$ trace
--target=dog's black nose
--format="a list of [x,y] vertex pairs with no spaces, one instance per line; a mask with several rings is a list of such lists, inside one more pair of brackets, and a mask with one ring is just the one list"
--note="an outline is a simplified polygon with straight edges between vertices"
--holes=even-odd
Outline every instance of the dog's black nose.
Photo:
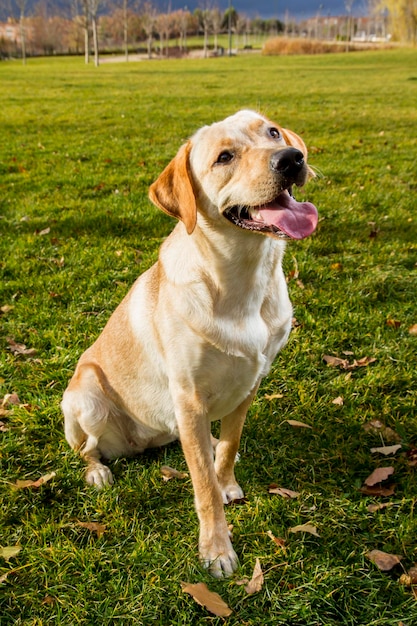
[[273,154],[270,161],[270,166],[272,170],[282,174],[285,178],[290,179],[296,177],[304,166],[304,157],[301,151],[292,147],[288,147]]

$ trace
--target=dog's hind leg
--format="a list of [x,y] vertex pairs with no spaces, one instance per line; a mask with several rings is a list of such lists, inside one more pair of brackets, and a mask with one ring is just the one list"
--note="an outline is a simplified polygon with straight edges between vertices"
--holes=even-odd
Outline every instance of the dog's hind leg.
[[64,415],[65,427],[65,435],[68,442],[73,449],[79,451],[82,457],[87,463],[86,479],[88,483],[100,488],[108,484],[113,484],[113,477],[109,468],[101,462],[101,454],[99,444],[100,438],[106,431],[111,409],[111,402],[107,399],[99,382],[95,365],[86,364],[79,367],[64,394],[61,406]]

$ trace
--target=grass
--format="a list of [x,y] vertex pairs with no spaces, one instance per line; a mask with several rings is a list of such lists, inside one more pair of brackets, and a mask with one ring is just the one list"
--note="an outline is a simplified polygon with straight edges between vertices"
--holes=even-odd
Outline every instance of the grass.
[[[401,573],[417,563],[416,472],[403,453],[417,446],[416,339],[407,329],[417,322],[417,221],[415,211],[416,52],[411,49],[346,55],[276,58],[254,57],[102,65],[98,71],[77,59],[31,60],[25,68],[16,63],[0,63],[1,141],[0,151],[1,307],[0,396],[16,391],[23,406],[9,407],[0,436],[1,546],[22,546],[11,560],[0,559],[0,592],[1,625],[178,625],[223,623],[181,592],[180,581],[205,582],[225,599],[233,610],[229,625],[350,626],[409,626],[417,622],[417,603],[412,591],[398,583]],[[310,162],[322,174],[298,195],[316,203],[322,219],[317,233],[308,240],[288,245],[285,267],[299,325],[260,390],[245,427],[237,475],[247,494],[246,504],[227,508],[241,565],[234,579],[214,582],[199,566],[197,558],[197,524],[190,481],[161,481],[160,465],[186,469],[179,444],[111,464],[118,483],[98,493],[84,484],[82,463],[68,448],[63,436],[59,401],[81,352],[92,342],[137,275],[155,261],[159,246],[174,224],[147,201],[147,187],[189,134],[200,126],[245,107],[258,108],[303,136],[310,149]],[[395,495],[376,499],[358,492],[365,478],[378,466],[394,465]],[[388,460],[371,454],[370,449],[390,439],[365,430],[364,425],[378,418],[401,438],[402,452]],[[354,353],[346,358],[375,357],[375,363],[349,372],[326,366],[322,354],[343,355],[344,350]],[[384,574],[364,556],[372,548],[402,555],[402,566]],[[250,574],[258,557],[266,577],[262,591],[250,597],[235,581]],[[14,489],[16,479],[35,479],[54,470],[57,477],[38,489]],[[297,499],[285,500],[267,493],[270,482],[301,492]],[[33,356],[12,355],[7,338],[37,350]],[[289,532],[293,526],[309,522],[317,527],[320,537]],[[77,521],[106,524],[106,531],[100,538]],[[389,502],[393,506],[372,514],[366,507],[374,501]],[[276,548],[266,531],[286,540],[286,552]],[[286,419],[307,422],[313,429],[291,428]],[[344,398],[343,407],[331,403],[338,395]],[[279,393],[284,397],[268,400],[265,395]]]

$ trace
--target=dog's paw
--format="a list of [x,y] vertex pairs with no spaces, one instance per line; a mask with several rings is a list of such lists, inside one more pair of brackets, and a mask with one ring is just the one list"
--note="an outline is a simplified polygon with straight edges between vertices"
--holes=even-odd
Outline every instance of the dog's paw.
[[224,487],[220,485],[220,487],[224,504],[228,504],[234,501],[238,500],[242,500],[244,497],[244,493],[240,486],[236,483],[232,483]]
[[89,484],[95,486],[98,490],[108,485],[112,485],[114,482],[113,476],[111,470],[106,466],[100,463],[95,463],[88,466],[86,473],[86,482]]
[[200,548],[200,558],[203,565],[209,572],[214,577],[219,579],[231,576],[238,566],[238,558],[231,544],[230,540],[228,540],[228,545],[226,545],[224,550],[220,553],[212,548],[206,552]]

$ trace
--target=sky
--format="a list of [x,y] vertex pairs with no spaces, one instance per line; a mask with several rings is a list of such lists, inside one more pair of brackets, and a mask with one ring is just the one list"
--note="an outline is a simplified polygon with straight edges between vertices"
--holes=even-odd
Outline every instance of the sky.
[[[232,4],[238,13],[252,17],[260,17],[265,19],[277,18],[284,22],[288,11],[288,20],[294,19],[298,21],[318,14],[322,16],[338,16],[347,14],[344,2],[352,2],[352,0],[231,0]],[[162,11],[166,11],[186,8],[192,12],[195,8],[218,7],[223,11],[227,9],[230,0],[152,0]],[[353,0],[352,11],[353,16],[358,16],[366,14],[367,0]],[[6,9],[10,4],[14,5],[15,10],[13,14],[18,15],[15,0],[0,0],[0,19],[5,19],[11,13]],[[68,0],[51,0],[51,5],[66,6],[70,4]],[[27,0],[27,14],[30,14],[31,10],[38,0]]]
[[[251,17],[259,16],[263,18],[277,18],[284,22],[287,10],[290,18],[294,18],[298,20],[318,15],[318,11],[321,16],[332,15],[346,15],[345,0],[232,0],[232,4],[238,13],[247,15]],[[211,6],[219,6],[224,11],[228,5],[228,0],[186,0],[160,0],[161,9],[166,2],[166,8],[171,4],[172,9],[178,9],[187,7],[191,11],[198,6],[203,7],[206,5]],[[352,7],[352,14],[358,16],[366,13],[366,0],[354,0]]]

